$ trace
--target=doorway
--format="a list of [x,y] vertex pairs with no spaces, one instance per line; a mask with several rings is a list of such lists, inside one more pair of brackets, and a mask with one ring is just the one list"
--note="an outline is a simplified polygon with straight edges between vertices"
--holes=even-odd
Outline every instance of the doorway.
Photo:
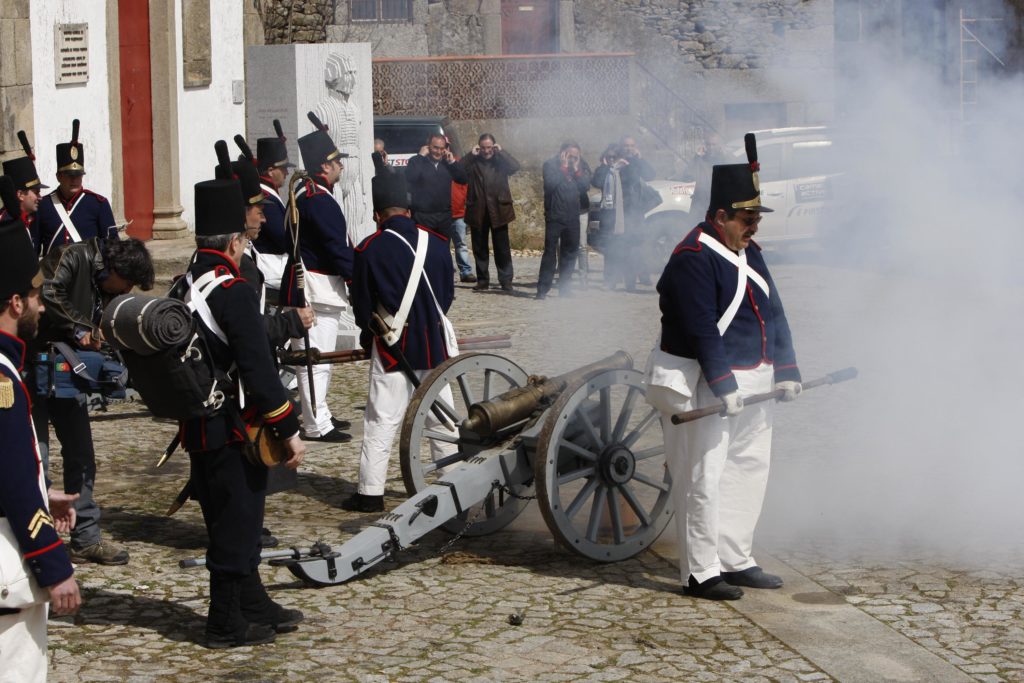
[[153,130],[150,57],[149,2],[129,2],[122,0],[118,5],[123,178],[123,201],[126,220],[132,221],[128,229],[129,234],[140,239],[151,239],[154,219]]
[[502,0],[501,5],[502,48],[503,54],[545,54],[558,52],[557,0]]

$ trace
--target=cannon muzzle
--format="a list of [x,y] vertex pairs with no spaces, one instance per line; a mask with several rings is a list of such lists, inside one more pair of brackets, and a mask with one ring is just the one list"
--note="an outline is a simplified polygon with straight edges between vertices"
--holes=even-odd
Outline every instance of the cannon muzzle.
[[573,386],[592,373],[613,370],[633,369],[632,357],[624,351],[619,351],[603,359],[555,377],[532,377],[526,386],[514,388],[491,399],[475,403],[469,407],[468,416],[460,425],[463,430],[470,431],[481,437],[492,437],[501,430],[527,418],[539,408],[549,405],[568,387]]

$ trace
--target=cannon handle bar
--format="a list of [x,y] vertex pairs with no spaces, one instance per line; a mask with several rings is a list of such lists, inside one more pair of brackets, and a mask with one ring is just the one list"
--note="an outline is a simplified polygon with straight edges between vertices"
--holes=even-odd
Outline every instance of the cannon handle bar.
[[[856,378],[858,374],[856,367],[849,367],[828,374],[822,377],[802,383],[802,388],[807,390],[825,385],[829,385]],[[686,423],[712,415],[726,416],[724,406],[715,405],[696,409],[671,416],[671,422],[675,425]],[[775,399],[780,399],[785,392],[781,389],[777,389],[772,391],[745,398],[743,402],[744,406]]]

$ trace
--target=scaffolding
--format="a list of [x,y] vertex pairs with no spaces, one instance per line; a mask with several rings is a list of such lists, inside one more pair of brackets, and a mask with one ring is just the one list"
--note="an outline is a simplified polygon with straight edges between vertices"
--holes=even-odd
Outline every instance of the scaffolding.
[[959,11],[960,17],[960,114],[961,122],[965,124],[972,122],[972,114],[978,102],[979,62],[986,54],[1002,67],[1006,66],[1005,62],[990,49],[978,36],[976,31],[971,27],[977,28],[977,24],[988,22],[1002,22],[1002,18],[969,18],[962,7]]

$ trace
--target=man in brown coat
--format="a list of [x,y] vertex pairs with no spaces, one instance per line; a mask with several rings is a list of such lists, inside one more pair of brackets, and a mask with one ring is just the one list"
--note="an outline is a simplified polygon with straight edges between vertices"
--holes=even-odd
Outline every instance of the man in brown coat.
[[496,143],[493,135],[486,133],[481,135],[477,146],[463,158],[462,162],[468,177],[468,190],[465,219],[471,230],[472,244],[478,282],[473,289],[477,291],[487,290],[489,286],[489,271],[488,239],[493,240],[495,262],[501,289],[506,292],[512,292],[513,269],[508,231],[508,225],[515,217],[508,177],[519,170],[520,164]]

